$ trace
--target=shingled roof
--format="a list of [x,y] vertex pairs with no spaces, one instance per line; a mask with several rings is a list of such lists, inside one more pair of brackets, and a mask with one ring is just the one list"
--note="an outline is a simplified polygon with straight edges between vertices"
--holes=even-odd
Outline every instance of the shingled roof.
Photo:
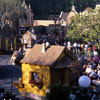
[[43,53],[41,52],[43,47],[42,45],[36,44],[35,44],[31,50],[30,49],[30,53],[28,50],[27,55],[25,55],[25,56],[21,61],[21,63],[25,63],[39,65],[52,66],[57,60],[63,52],[65,48],[64,46],[51,46],[47,49],[45,53]]

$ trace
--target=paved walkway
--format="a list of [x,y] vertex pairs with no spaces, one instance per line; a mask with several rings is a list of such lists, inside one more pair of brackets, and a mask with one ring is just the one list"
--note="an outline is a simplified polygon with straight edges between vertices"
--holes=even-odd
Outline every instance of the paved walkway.
[[0,65],[11,65],[10,61],[11,55],[0,55]]
[[21,70],[21,66],[19,66],[11,65],[9,60],[10,60],[11,55],[0,55],[0,65],[2,68],[0,71],[0,88],[5,88],[6,91],[13,91],[13,93],[15,93],[17,97],[21,98],[21,100],[30,100],[32,100],[27,98],[25,99],[26,98],[23,99],[23,98],[19,92],[18,92],[17,88],[14,88],[16,87],[11,84],[15,81],[18,81],[19,77],[21,77],[21,73],[22,75]]

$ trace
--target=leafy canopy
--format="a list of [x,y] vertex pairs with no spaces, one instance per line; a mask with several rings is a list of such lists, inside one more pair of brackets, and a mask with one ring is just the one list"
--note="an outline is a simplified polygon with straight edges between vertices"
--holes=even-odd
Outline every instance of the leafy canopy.
[[90,9],[87,13],[87,11],[83,13],[80,13],[74,16],[72,19],[71,23],[67,32],[68,34],[67,33],[66,38],[70,40],[71,41],[75,41],[81,39],[84,41],[88,42],[88,41],[92,42],[96,42],[96,45],[99,46],[99,42],[98,39],[100,39],[100,9]]
[[11,21],[15,23],[19,20],[17,19],[20,18],[22,14],[23,15],[25,12],[24,6],[23,8],[22,6],[22,2],[19,0],[0,0],[0,26],[4,25],[5,24],[7,20]]

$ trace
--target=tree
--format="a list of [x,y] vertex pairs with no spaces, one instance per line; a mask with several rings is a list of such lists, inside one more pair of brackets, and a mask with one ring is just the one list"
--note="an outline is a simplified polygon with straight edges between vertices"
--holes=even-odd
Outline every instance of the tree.
[[[73,4],[74,6],[75,4],[75,7],[78,12],[82,11],[87,7],[89,7],[94,8],[97,1],[98,0],[36,0],[34,3],[34,0],[25,0],[28,5],[30,2],[33,11],[35,15],[36,19],[38,15],[41,16],[40,19],[43,19],[41,18],[43,16],[44,19],[45,15],[49,15],[51,10],[55,11],[58,10],[59,15],[61,11],[68,12],[71,10]],[[48,19],[48,16],[47,17]]]
[[87,41],[96,42],[95,46],[96,45],[99,46],[100,42],[100,41],[98,41],[100,38],[100,9],[90,9],[89,11],[84,13],[85,14],[78,14],[74,17],[73,18],[69,28],[67,32],[69,33],[66,35],[66,39],[67,38],[72,41],[78,40],[81,39],[84,41],[89,42]]
[[[19,24],[17,23],[20,21],[18,21],[21,16],[22,18],[22,14],[24,17],[25,12],[25,8],[23,7],[22,6],[22,2],[19,0],[0,0],[0,24],[1,30],[5,24],[8,24],[12,26],[12,24]],[[19,25],[15,25],[17,26]]]

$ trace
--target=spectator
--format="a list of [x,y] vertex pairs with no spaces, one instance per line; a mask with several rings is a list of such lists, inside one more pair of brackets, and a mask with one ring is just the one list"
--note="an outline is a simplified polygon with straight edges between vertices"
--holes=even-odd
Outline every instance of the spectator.
[[100,68],[100,63],[98,63],[97,68],[98,71]]
[[97,73],[99,80],[100,78],[100,68],[99,67]]
[[90,72],[89,77],[92,79],[90,80],[97,79],[97,75],[94,68],[91,69],[91,74]]
[[6,89],[2,88],[0,90],[0,100],[2,100],[4,98],[5,94],[5,90]]
[[83,66],[83,73],[84,75],[87,67],[87,64],[86,64],[84,65]]
[[89,62],[85,71],[85,72],[88,76],[91,72],[92,71],[90,63]]
[[78,47],[76,41],[73,45],[74,49],[72,50],[74,50],[74,54],[77,54],[77,51]]
[[70,41],[68,41],[67,47],[70,52],[72,46],[71,45]]
[[95,50],[93,50],[93,56],[98,56],[98,52]]
[[88,44],[85,44],[84,49],[86,52],[88,48]]
[[77,53],[80,54],[81,48],[81,44],[79,42],[77,45]]
[[97,55],[93,57],[93,59],[97,67],[99,61],[99,57]]

